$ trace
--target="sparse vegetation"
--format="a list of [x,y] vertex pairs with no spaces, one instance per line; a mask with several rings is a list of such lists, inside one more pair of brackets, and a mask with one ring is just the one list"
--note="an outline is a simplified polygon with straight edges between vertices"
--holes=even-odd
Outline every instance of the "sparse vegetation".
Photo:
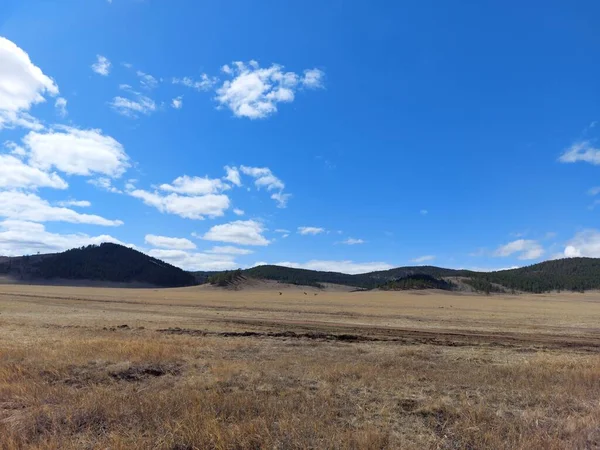
[[130,449],[294,449],[317,448],[345,449],[430,448],[528,449],[596,448],[600,438],[600,355],[600,338],[592,331],[600,316],[600,296],[595,294],[513,298],[465,296],[449,293],[433,295],[402,292],[320,293],[318,297],[304,296],[302,289],[288,289],[284,305],[277,290],[251,293],[210,290],[198,297],[198,288],[167,290],[98,289],[4,285],[0,289],[0,448],[78,449],[93,448]]
[[206,281],[212,285],[221,287],[225,287],[230,286],[241,280],[243,276],[241,269],[238,269],[234,271],[226,271],[217,273],[211,276]]

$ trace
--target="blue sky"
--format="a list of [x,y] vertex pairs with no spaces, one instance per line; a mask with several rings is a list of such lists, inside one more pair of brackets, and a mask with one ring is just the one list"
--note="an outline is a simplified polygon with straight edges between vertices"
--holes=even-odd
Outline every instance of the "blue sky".
[[60,1],[4,0],[0,6],[0,254],[45,253],[107,240],[125,243],[186,269],[217,270],[271,263],[352,273],[410,264],[489,269],[519,266],[557,257],[600,256],[600,227],[596,202],[600,200],[600,62],[599,3],[594,1],[466,2],[418,2],[282,1],[172,2],[145,0],[66,0]]

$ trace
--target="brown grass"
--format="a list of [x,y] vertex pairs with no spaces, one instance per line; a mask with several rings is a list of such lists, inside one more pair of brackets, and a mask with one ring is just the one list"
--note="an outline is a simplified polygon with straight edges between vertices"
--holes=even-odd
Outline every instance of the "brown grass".
[[[81,449],[103,448],[214,449],[314,449],[453,448],[527,449],[600,448],[600,343],[591,323],[599,310],[597,296],[489,297],[439,295],[326,293],[303,301],[290,292],[288,302],[275,297],[279,293],[207,292],[200,290],[130,290],[49,288],[4,286],[0,288],[0,448]],[[339,340],[341,333],[361,339]]]

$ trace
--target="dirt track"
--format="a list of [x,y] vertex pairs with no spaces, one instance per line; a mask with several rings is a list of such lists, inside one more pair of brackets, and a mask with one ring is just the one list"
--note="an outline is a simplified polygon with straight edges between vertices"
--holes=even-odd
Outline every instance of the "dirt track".
[[600,349],[600,335],[596,326],[600,317],[600,297],[597,293],[535,296],[497,296],[451,295],[444,293],[325,292],[307,295],[298,289],[287,291],[282,295],[272,291],[225,291],[197,288],[157,290],[153,289],[112,289],[28,286],[0,286],[0,323],[13,323],[104,328],[121,324],[180,333],[236,337],[235,333],[247,337],[336,339],[342,334],[349,341],[386,341],[407,344],[426,344],[450,346],[482,346],[521,347],[525,349],[567,349],[597,353]]

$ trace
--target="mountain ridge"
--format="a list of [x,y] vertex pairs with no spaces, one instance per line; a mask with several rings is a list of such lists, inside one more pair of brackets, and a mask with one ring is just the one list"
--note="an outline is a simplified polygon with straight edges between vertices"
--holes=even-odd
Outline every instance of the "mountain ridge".
[[236,271],[187,271],[128,247],[111,243],[104,243],[55,253],[12,257],[0,256],[0,274],[21,282],[52,280],[85,280],[124,283],[142,283],[159,287],[182,287],[210,283],[225,287],[229,281],[241,275],[249,278],[269,280],[283,283],[319,287],[323,284],[343,285],[359,289],[388,289],[392,290],[443,287],[447,289],[463,290],[467,288],[479,292],[526,292],[539,293],[566,290],[582,292],[593,289],[600,289],[600,258],[571,258],[547,261],[520,268],[489,272],[480,272],[463,269],[452,269],[434,266],[408,266],[358,274],[348,274],[330,271],[319,271],[272,265],[264,265]]

